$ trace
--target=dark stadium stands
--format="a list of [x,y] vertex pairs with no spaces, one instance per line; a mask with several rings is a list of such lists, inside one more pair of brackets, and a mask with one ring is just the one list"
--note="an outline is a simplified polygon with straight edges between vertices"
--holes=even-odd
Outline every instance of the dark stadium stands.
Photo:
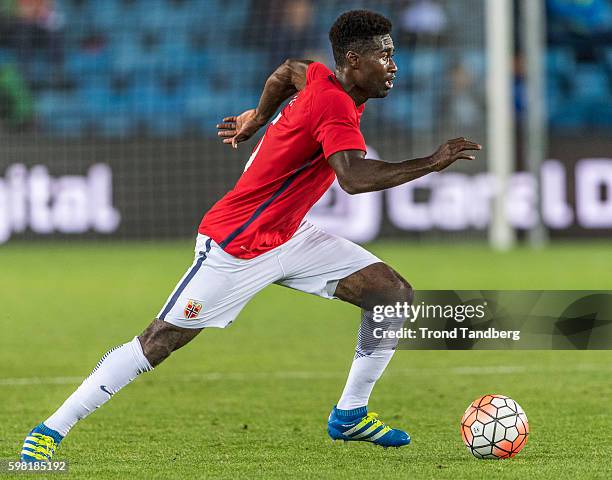
[[[254,39],[249,41],[250,20],[246,1],[223,0],[61,0],[55,4],[64,21],[62,36],[64,45],[61,74],[57,74],[49,56],[43,51],[28,58],[21,58],[17,51],[5,46],[0,48],[0,65],[11,62],[19,65],[35,99],[36,126],[44,132],[65,136],[96,135],[117,137],[134,135],[175,136],[190,134],[214,135],[214,124],[222,114],[236,112],[254,105],[270,67],[271,52]],[[547,96],[551,128],[578,129],[612,125],[612,45],[602,45],[590,61],[578,60],[573,46],[554,44],[547,54]],[[392,98],[381,107],[380,116],[383,121],[403,120],[417,130],[431,128],[441,102],[445,101],[445,79],[458,61],[443,48],[424,47],[411,52],[399,50],[396,60],[402,72]],[[485,66],[483,50],[461,52],[461,63],[482,89]],[[326,49],[325,28],[313,34],[313,49]],[[320,5],[316,18],[331,18]]]

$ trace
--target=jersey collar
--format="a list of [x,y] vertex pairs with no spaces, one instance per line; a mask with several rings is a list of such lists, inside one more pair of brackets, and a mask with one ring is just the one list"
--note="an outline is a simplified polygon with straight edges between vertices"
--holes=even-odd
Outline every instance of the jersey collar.
[[344,93],[350,97],[358,113],[360,114],[364,112],[366,102],[365,102],[359,106],[357,106],[352,98],[344,89],[334,73],[331,73],[328,77],[331,82]]

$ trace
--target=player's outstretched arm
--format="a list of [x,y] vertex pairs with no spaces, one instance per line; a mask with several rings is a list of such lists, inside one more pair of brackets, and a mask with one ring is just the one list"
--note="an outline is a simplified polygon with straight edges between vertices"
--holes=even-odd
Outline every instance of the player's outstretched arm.
[[356,150],[348,150],[337,152],[329,157],[328,161],[336,173],[340,185],[348,194],[355,194],[381,190],[394,187],[403,184],[432,172],[443,170],[458,160],[474,160],[475,156],[466,152],[482,149],[481,145],[468,140],[462,137],[450,140],[440,146],[436,152],[430,156],[396,163],[391,163],[378,160],[366,159],[364,151]]
[[238,143],[248,140],[263,126],[269,121],[280,106],[284,101],[305,87],[306,83],[306,73],[311,60],[300,60],[288,59],[273,72],[266,82],[257,107],[246,111],[237,116],[231,116],[223,118],[223,123],[217,124],[218,136],[223,138],[223,143],[231,144],[233,148],[237,148]]

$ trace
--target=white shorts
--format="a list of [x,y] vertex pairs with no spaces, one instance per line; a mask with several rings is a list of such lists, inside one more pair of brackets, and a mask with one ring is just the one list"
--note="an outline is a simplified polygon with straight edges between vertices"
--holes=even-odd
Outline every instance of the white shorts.
[[196,242],[194,262],[176,286],[157,318],[183,328],[226,327],[231,324],[252,297],[267,286],[274,283],[326,298],[333,298],[338,282],[353,273],[381,260],[363,248],[347,240],[324,232],[305,220],[291,239],[278,247],[252,259],[239,259],[225,252],[209,237],[199,234]]

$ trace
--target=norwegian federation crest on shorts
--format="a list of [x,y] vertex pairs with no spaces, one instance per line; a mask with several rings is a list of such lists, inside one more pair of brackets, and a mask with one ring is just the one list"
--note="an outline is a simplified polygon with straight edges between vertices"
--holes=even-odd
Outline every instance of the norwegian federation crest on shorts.
[[184,312],[185,318],[190,319],[196,318],[202,308],[202,304],[190,299],[187,304],[184,310]]

